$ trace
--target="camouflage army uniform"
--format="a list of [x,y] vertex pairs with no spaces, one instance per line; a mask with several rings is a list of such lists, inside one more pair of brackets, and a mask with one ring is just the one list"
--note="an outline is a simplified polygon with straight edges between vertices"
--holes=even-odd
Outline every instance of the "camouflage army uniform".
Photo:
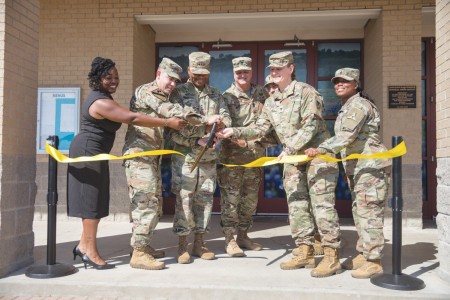
[[[283,185],[287,195],[291,233],[297,245],[314,245],[314,224],[310,209],[311,204],[324,247],[340,248],[340,233],[337,213],[334,207],[335,201],[335,190],[338,173],[337,164],[323,161],[319,159],[315,159],[307,163],[299,164],[284,164]],[[272,127],[283,144],[285,152],[289,155],[304,154],[304,150],[310,147],[316,147],[330,136],[325,122],[322,118],[323,102],[321,95],[311,86],[294,80],[282,92],[278,91],[266,100],[263,111],[254,127],[240,128],[235,128],[233,138],[252,138],[265,135]]]
[[[138,248],[149,245],[151,237],[162,213],[162,196],[161,185],[160,156],[147,156],[126,160],[124,163],[127,179],[130,199],[130,218],[133,224],[133,231],[131,241],[131,247]],[[168,101],[166,95],[158,87],[155,81],[137,87],[130,103],[130,110],[146,114],[152,117],[177,117],[186,119],[192,123],[206,122],[205,118],[185,112],[181,106],[172,104]],[[134,125],[129,125],[126,135],[123,150],[123,155],[146,151],[163,149],[163,134],[164,128],[160,127],[155,127],[151,128]]]
[[[247,230],[252,226],[252,216],[256,211],[258,196],[259,186],[262,174],[260,168],[254,168],[234,167],[230,168],[220,165],[217,170],[218,174],[218,181],[221,193],[221,223],[224,234],[234,234],[236,229]],[[254,123],[257,119],[262,110],[265,101],[268,95],[264,88],[260,86],[252,85],[248,95],[238,89],[234,82],[229,89],[225,91],[223,95],[229,110],[233,127],[245,127]],[[264,155],[265,147],[276,144],[276,140],[270,136],[262,139],[247,141],[247,147],[241,147],[226,139],[222,140],[220,148],[219,157],[221,162],[227,164],[246,164]]]
[[[359,237],[356,248],[367,259],[373,260],[380,259],[384,245],[383,227],[385,202],[387,198],[390,175],[391,159],[360,159],[344,161],[343,163],[350,187],[353,201],[352,206],[354,220]],[[346,101],[338,113],[335,125],[335,136],[323,142],[318,147],[334,153],[340,152],[343,159],[353,153],[366,155],[386,151],[386,147],[382,143],[378,134],[380,125],[380,116],[375,104],[357,94]]]
[[[187,156],[172,155],[172,190],[176,195],[176,201],[173,231],[180,236],[188,235],[192,229],[195,233],[204,233],[209,231],[208,226],[211,214],[217,174],[216,169],[216,151],[213,149],[208,149],[205,153],[196,169],[191,174],[190,170],[197,156],[203,148],[197,144],[198,139],[210,134],[206,130],[206,126],[187,126],[179,131],[171,131],[172,139],[174,143],[174,150],[179,151]],[[179,104],[185,108],[196,111],[206,116],[221,115],[226,126],[230,126],[231,122],[228,110],[220,91],[206,84],[202,90],[197,89],[193,83],[189,81],[174,89],[170,96],[170,101]]]

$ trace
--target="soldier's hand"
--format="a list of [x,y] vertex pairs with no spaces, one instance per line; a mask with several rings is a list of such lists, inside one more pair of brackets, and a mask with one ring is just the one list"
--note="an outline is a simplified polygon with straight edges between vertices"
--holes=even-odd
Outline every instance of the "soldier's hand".
[[188,122],[182,119],[176,117],[172,117],[168,119],[167,120],[167,127],[169,127],[176,130],[179,130],[185,127],[188,123]]
[[197,142],[197,144],[203,147],[207,144],[208,140],[208,137],[202,137],[204,138],[199,138]]
[[247,147],[247,145],[248,145],[246,141],[242,139],[231,139],[231,142],[239,146],[245,148],[243,147]]
[[[197,144],[203,147],[205,147],[207,144],[209,137],[204,137],[199,139],[198,138]],[[214,139],[214,141],[210,148],[215,148],[216,143],[216,139]]]
[[305,150],[305,154],[310,157],[314,157],[319,154],[319,152],[317,148],[309,148]]
[[219,138],[227,138],[231,137],[234,133],[234,132],[233,128],[226,128],[216,133],[216,137]]
[[284,156],[288,156],[288,154],[284,151],[282,151],[279,155],[277,159],[278,159],[279,162]]
[[217,122],[221,121],[221,116],[219,115],[215,115],[208,117],[207,125],[212,125],[214,123],[219,123]]

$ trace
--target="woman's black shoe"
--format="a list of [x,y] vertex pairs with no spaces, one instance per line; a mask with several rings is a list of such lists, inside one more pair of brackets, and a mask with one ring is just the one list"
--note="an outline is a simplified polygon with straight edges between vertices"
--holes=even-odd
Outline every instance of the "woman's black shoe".
[[78,247],[78,245],[74,247],[72,252],[74,256],[74,260],[75,260],[77,255],[78,256],[82,259],[83,259],[83,254]]
[[106,263],[104,265],[100,265],[95,263],[85,254],[82,256],[82,260],[84,264],[85,270],[87,267],[87,265],[91,265],[94,268],[98,270],[103,270],[115,268],[115,265]]

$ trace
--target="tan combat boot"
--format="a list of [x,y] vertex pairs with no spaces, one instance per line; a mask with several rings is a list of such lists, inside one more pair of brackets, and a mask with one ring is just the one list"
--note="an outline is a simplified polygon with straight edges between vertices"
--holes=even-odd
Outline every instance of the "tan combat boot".
[[[157,250],[152,247],[149,245],[147,245],[145,251],[151,255],[155,258],[164,258],[165,256],[165,252],[162,250]],[[134,249],[135,248],[133,248],[130,253],[130,257],[132,257]]]
[[188,252],[188,243],[187,236],[179,236],[178,255],[178,263],[181,264],[187,264],[191,263],[190,256]]
[[324,247],[324,256],[318,266],[311,271],[311,277],[326,277],[343,272],[339,259],[339,251],[340,250],[328,247]]
[[247,230],[238,230],[238,233],[236,241],[239,246],[240,247],[249,250],[253,250],[258,251],[262,250],[262,245],[258,243],[254,242],[249,238],[247,234]]
[[166,263],[155,260],[155,259],[152,255],[147,252],[145,247],[141,247],[143,248],[135,248],[133,251],[132,257],[130,261],[130,266],[133,268],[149,270],[160,270],[165,268],[165,264]]
[[242,257],[246,256],[242,249],[239,247],[234,238],[233,234],[231,234],[227,233],[225,236],[225,243],[226,245],[225,250],[227,254],[231,257]]
[[[315,241],[313,246],[314,250],[314,256],[319,256],[324,254],[324,250],[321,242],[321,238],[319,233],[316,233],[314,236]],[[295,256],[297,256],[298,255],[300,251],[298,247],[292,250],[292,254]]]
[[381,264],[380,260],[367,260],[362,266],[352,271],[351,276],[355,278],[361,279],[365,279],[370,278],[375,275],[383,273],[383,268]]
[[207,248],[205,246],[203,239],[203,234],[197,233],[196,233],[193,247],[192,251],[192,255],[195,256],[199,257],[205,260],[211,260],[215,259],[215,254],[212,252]]
[[314,268],[315,266],[315,261],[313,253],[313,246],[311,245],[302,244],[298,247],[300,250],[299,255],[295,257],[288,261],[280,263],[280,268],[284,270],[290,270],[297,269],[305,267],[306,268]]
[[315,233],[314,237],[315,241],[314,245],[313,246],[314,250],[314,254],[315,256],[324,255],[324,247],[322,246],[320,233]]
[[364,257],[362,253],[359,253],[355,258],[351,259],[350,258],[346,260],[342,263],[342,268],[346,269],[347,270],[355,270],[359,268],[367,261],[365,257]]

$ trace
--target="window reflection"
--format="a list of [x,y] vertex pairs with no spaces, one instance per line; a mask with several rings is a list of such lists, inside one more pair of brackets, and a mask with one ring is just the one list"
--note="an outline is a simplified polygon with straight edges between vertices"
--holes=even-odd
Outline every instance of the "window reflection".
[[209,53],[211,56],[210,73],[210,79],[209,81],[210,85],[220,90],[222,93],[230,87],[234,80],[233,71],[232,59],[239,57],[251,57],[250,50],[219,50],[217,51],[210,51]]
[[162,187],[162,196],[165,197],[170,197],[175,195],[171,192],[171,179],[172,175],[171,166],[171,160],[168,156],[167,158],[163,158],[161,161],[161,167]]
[[321,95],[322,95],[324,102],[324,111],[323,115],[326,116],[337,116],[338,112],[340,109],[342,105],[341,99],[337,96],[334,89],[334,85],[328,80],[326,81],[318,81],[318,90]]
[[[307,72],[306,63],[307,60],[306,55],[306,49],[289,49],[288,51],[292,52],[294,60],[296,79],[297,81],[306,82],[306,76]],[[269,64],[269,58],[272,54],[280,52],[280,50],[265,50],[264,55],[264,63],[265,73],[264,77],[265,77],[270,74],[270,68],[266,68]]]
[[172,60],[181,66],[183,70],[180,75],[181,79],[181,82],[186,82],[189,77],[187,72],[187,68],[189,65],[189,54],[192,52],[198,51],[198,47],[192,46],[165,46],[163,47],[159,47],[159,59],[158,64],[161,62],[162,58],[166,57]]
[[336,70],[344,67],[348,67],[360,69],[361,65],[361,47],[360,43],[320,43],[318,46],[318,77],[330,77],[334,76]]
[[[283,187],[283,164],[278,164],[272,166],[264,167],[264,194],[265,198],[283,198],[287,196]],[[277,157],[282,151],[282,145],[278,145],[276,146],[270,147],[266,149],[266,156]]]

